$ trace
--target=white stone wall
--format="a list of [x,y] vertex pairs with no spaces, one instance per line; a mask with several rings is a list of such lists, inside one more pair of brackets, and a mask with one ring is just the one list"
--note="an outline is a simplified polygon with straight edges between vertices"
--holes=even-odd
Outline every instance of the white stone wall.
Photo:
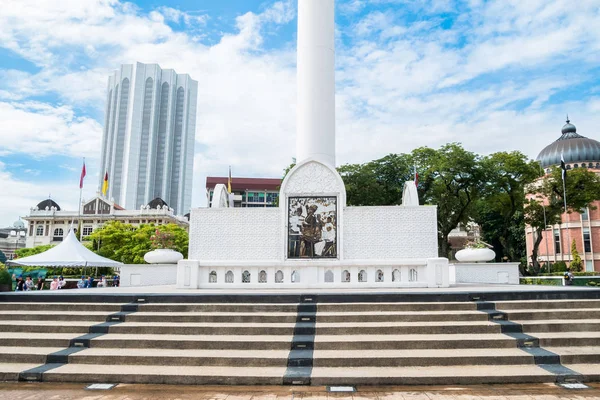
[[344,223],[343,260],[379,260],[402,259],[424,259],[437,257],[437,208],[432,206],[411,207],[395,206],[385,206],[381,207],[345,207],[344,212]]
[[189,260],[197,260],[278,261],[282,261],[285,249],[283,239],[282,211],[278,208],[201,208],[192,210],[191,212]]
[[518,263],[456,263],[454,266],[456,283],[481,283],[504,284],[519,284],[519,272]]
[[123,287],[147,286],[168,285],[173,285],[176,283],[177,271],[177,264],[127,264],[120,267],[120,285]]

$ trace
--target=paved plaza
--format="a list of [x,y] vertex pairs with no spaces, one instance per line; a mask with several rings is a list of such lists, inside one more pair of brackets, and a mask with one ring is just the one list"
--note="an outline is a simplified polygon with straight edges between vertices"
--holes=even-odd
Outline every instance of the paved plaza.
[[265,386],[235,387],[150,385],[121,384],[110,390],[85,390],[85,385],[77,384],[30,383],[0,383],[0,399],[21,400],[76,400],[139,400],[143,399],[218,400],[293,400],[301,399],[310,400],[342,399],[351,400],[393,400],[468,400],[472,399],[519,400],[600,399],[600,383],[589,384],[590,388],[581,390],[570,390],[551,384],[523,385],[481,385],[461,387],[447,387],[439,386],[429,387],[417,386],[387,387],[358,387],[355,393],[330,393],[323,387],[277,387]]

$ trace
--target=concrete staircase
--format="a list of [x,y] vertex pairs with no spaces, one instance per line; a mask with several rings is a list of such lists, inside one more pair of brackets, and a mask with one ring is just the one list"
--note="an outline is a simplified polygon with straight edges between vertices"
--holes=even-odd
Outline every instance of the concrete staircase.
[[586,292],[586,298],[570,298],[564,295],[528,296],[542,299],[486,301],[482,296],[465,295],[464,301],[454,301],[456,296],[434,296],[424,300],[393,296],[289,296],[250,298],[156,297],[132,298],[118,297],[23,295],[5,296],[0,299],[0,380],[194,384],[279,385],[360,385],[455,384],[580,381],[600,380],[600,299],[598,293]]

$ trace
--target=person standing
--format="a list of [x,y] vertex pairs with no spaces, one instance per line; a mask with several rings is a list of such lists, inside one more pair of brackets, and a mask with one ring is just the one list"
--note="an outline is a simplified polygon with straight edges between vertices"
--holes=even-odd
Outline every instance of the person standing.
[[77,283],[77,288],[81,289],[86,287],[85,278],[84,276],[81,276],[81,278]]
[[24,291],[25,289],[25,283],[21,275],[17,278],[16,287],[15,291]]
[[25,291],[29,291],[34,290],[35,285],[30,276],[27,276],[25,283]]
[[57,290],[59,289],[59,285],[58,278],[55,276],[53,279],[53,280],[50,285],[50,290]]
[[565,285],[572,285],[573,283],[574,276],[571,271],[568,267],[564,274]]

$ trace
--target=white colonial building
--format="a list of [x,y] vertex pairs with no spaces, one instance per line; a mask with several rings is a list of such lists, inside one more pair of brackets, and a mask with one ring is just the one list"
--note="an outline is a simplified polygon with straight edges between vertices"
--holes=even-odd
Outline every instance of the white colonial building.
[[50,199],[44,200],[35,207],[31,209],[29,215],[23,218],[28,224],[26,236],[26,248],[50,244],[57,244],[65,238],[71,225],[79,226],[79,217],[81,217],[81,225],[83,238],[90,235],[93,231],[110,221],[118,221],[136,226],[143,224],[154,224],[159,225],[173,223],[177,224],[187,229],[189,224],[187,218],[175,215],[174,211],[160,198],[154,200],[136,210],[127,210],[113,202],[101,197],[96,197],[82,203],[81,216],[79,211],[75,210],[65,211],[57,203]]

